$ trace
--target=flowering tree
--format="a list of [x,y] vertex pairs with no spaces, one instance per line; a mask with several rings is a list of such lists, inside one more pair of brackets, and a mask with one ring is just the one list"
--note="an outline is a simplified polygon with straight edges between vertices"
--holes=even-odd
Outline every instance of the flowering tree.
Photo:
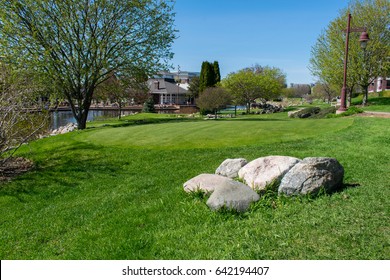
[[5,164],[20,146],[35,137],[46,129],[48,125],[48,114],[43,111],[37,113],[37,107],[31,107],[33,103],[36,103],[36,93],[40,87],[33,83],[29,76],[20,72],[14,73],[2,65],[0,65],[0,140],[0,174]]
[[5,0],[0,2],[0,51],[7,61],[41,73],[55,86],[55,90],[63,95],[69,102],[71,109],[80,129],[85,129],[88,113],[96,87],[110,77],[110,73],[120,73],[125,76],[129,76],[136,69],[141,69],[148,74],[166,68],[168,61],[172,58],[171,45],[175,38],[173,4],[170,0],[145,0],[139,1],[107,0],[21,0],[15,1]]

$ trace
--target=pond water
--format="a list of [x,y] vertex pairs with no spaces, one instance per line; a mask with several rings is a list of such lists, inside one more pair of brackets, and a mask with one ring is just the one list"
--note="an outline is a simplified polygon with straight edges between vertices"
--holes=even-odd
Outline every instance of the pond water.
[[[225,110],[228,111],[234,111],[235,109],[235,106],[233,105],[228,105]],[[239,110],[246,110],[246,106],[238,105],[237,107],[236,105],[236,109]]]
[[[51,122],[50,129],[56,129],[69,123],[77,123],[71,111],[56,111],[51,113]],[[91,121],[99,119],[103,119],[117,117],[119,113],[118,110],[90,110],[88,114],[88,116],[87,121]],[[128,115],[134,113],[133,111],[122,111],[122,115]]]
[[[69,123],[77,123],[75,118],[70,110],[64,111],[57,111],[51,112],[50,129],[53,130],[66,125]],[[117,118],[119,114],[119,109],[107,109],[103,110],[89,110],[87,121],[100,120],[111,118]],[[132,110],[127,109],[122,111],[122,116],[127,116],[141,111],[141,109],[137,110],[138,109]],[[160,114],[173,113],[179,113],[179,110],[168,110],[160,109],[155,111]]]

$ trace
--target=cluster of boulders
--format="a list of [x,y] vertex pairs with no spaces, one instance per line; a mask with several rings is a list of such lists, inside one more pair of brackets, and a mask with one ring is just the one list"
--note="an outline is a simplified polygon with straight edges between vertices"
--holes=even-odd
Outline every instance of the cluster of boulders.
[[321,108],[317,107],[311,107],[307,108],[304,108],[299,110],[293,111],[288,112],[288,117],[293,118],[324,118],[328,116],[330,114],[335,114],[336,112],[336,108],[334,107]]
[[262,109],[256,112],[258,114],[269,114],[274,113],[283,112],[284,110],[283,106],[275,105],[267,103],[262,104],[264,103],[257,104],[251,104],[252,109],[253,108],[257,108]]
[[185,182],[183,186],[186,192],[196,192],[200,191],[211,195],[207,201],[207,205],[213,210],[218,210],[222,208],[232,209],[241,212],[246,211],[252,202],[257,202],[260,198],[259,193],[265,190],[268,186],[276,184],[278,193],[285,196],[297,195],[316,194],[322,190],[328,193],[335,191],[342,186],[344,171],[343,167],[335,158],[321,157],[309,157],[302,160],[297,158],[286,156],[269,156],[256,159],[250,162],[242,158],[225,160],[217,169],[215,174],[201,174]]
[[68,123],[67,125],[59,127],[59,128],[52,131],[50,133],[51,136],[62,134],[63,134],[74,131],[76,128],[77,130],[77,124],[72,123]]
[[205,120],[212,119],[228,118],[233,118],[234,115],[232,114],[222,114],[218,115],[217,113],[217,115],[213,114],[207,114],[205,118],[204,118]]
[[304,108],[299,110],[293,111],[288,112],[288,117],[293,118],[308,118],[313,116],[317,114],[321,111],[321,108],[317,107],[311,107],[309,108]]

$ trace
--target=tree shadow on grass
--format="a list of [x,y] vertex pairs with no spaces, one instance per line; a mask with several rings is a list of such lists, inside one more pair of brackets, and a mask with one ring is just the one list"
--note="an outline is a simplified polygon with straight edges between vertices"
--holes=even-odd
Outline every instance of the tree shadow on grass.
[[[116,127],[114,128],[121,127],[136,126],[140,125],[155,124],[173,123],[190,122],[194,122],[201,121],[200,119],[182,118],[165,118],[161,119],[155,118],[157,119],[149,119],[129,120],[124,120],[123,119],[121,123],[116,123],[112,124],[108,123],[103,125],[103,127]],[[88,127],[88,129],[95,128],[97,128],[94,126],[90,126],[92,127]]]
[[[368,105],[386,105],[390,106],[390,97],[369,97],[368,101]],[[361,105],[362,103],[362,101],[360,100],[358,101],[356,101],[352,102],[352,105]]]
[[55,149],[44,158],[36,161],[32,170],[20,176],[14,178],[12,181],[0,183],[0,196],[12,196],[16,198],[21,202],[25,202],[25,196],[38,195],[43,196],[47,199],[63,194],[68,191],[77,189],[82,183],[94,180],[102,174],[105,176],[112,174],[108,177],[115,177],[118,172],[122,172],[126,163],[115,160],[110,160],[108,165],[107,156],[103,153],[99,153],[99,147],[83,143],[78,143],[71,146],[66,146]]
[[237,121],[254,122],[260,122],[277,121],[290,121],[287,119],[269,118],[230,118],[232,119],[228,118],[230,119],[217,119],[217,121]]

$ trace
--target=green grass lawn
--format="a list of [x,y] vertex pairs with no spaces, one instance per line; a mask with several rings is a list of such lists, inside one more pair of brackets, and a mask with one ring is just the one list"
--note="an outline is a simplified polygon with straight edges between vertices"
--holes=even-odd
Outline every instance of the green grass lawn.
[[[115,126],[99,127],[43,139],[22,147],[18,155],[28,157],[36,163],[34,170],[0,186],[0,259],[389,259],[390,255],[390,123],[388,119],[354,117],[317,120],[304,120],[288,119],[286,113],[272,115],[213,121],[162,119],[155,114],[155,122],[143,114],[108,123]],[[213,212],[208,209],[203,200],[189,195],[183,191],[182,184],[190,178],[201,173],[212,173],[225,158],[244,157],[249,160],[268,155],[286,155],[302,158],[312,156],[336,157],[345,168],[344,189],[340,192],[315,198],[263,198],[244,214]],[[100,126],[104,123],[93,123],[89,126]],[[134,118],[144,120],[136,123]]]
[[[316,121],[311,120],[290,122],[285,119],[261,119],[252,117],[245,119],[219,120],[211,120],[200,122],[186,122],[143,125],[94,130],[79,134],[78,140],[90,144],[123,148],[160,149],[187,149],[241,147],[243,146],[276,143],[318,136],[333,131],[342,130],[354,123],[352,119],[331,121],[324,119]],[[314,125],[318,128],[313,129]]]
[[[373,94],[369,94],[368,102],[368,106],[362,107],[365,111],[387,112],[390,112],[390,96],[384,97],[378,97],[378,93],[371,93]],[[362,95],[352,99],[352,105],[361,105],[362,103]]]

